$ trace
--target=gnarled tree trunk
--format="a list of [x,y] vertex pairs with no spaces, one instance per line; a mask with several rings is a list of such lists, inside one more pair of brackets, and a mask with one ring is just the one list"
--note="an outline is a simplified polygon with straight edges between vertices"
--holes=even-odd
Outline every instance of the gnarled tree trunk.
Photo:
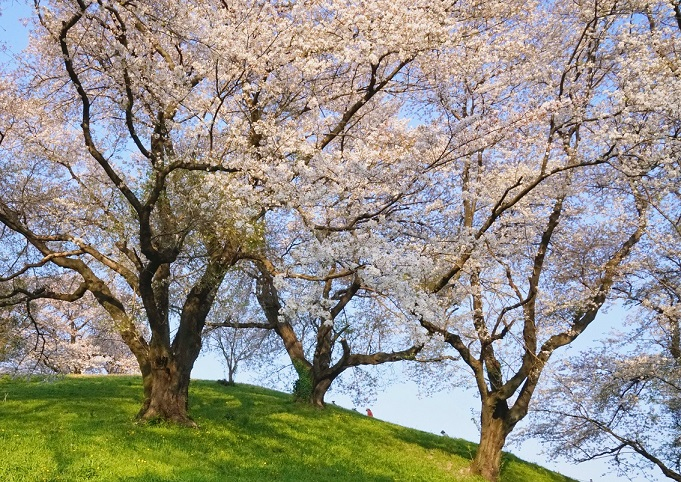
[[[220,261],[210,263],[200,279],[190,290],[181,311],[180,322],[174,338],[171,343],[167,305],[168,295],[165,283],[151,295],[147,297],[147,313],[156,313],[156,321],[150,320],[152,335],[146,357],[138,358],[143,378],[145,400],[137,418],[146,420],[159,419],[171,421],[182,425],[195,426],[188,414],[188,393],[191,371],[201,349],[202,341],[201,336],[207,314],[214,301],[216,292],[226,272],[227,264]],[[155,311],[152,309],[159,306],[163,309]]]
[[496,405],[484,404],[481,411],[481,432],[479,445],[474,458],[471,464],[471,472],[481,476],[490,481],[495,481],[499,480],[502,454],[502,450],[505,444],[507,436],[511,433],[515,424],[508,421],[508,407],[506,401],[501,400]]
[[326,394],[332,383],[333,379],[331,378],[323,378],[319,380],[315,380],[312,393],[311,401],[312,405],[316,406],[321,408],[325,406],[324,398]]
[[143,379],[145,400],[137,418],[144,420],[162,419],[188,426],[196,426],[188,414],[188,392],[191,370],[181,366],[174,360],[162,358],[156,359],[151,370],[143,374]]

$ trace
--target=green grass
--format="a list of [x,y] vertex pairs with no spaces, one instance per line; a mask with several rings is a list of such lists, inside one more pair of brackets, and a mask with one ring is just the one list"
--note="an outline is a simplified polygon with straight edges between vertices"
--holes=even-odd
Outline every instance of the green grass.
[[[194,381],[190,393],[191,413],[200,429],[182,428],[167,424],[136,424],[133,419],[141,403],[141,380],[136,377],[68,377],[52,381],[0,379],[0,481],[127,481],[131,482],[278,481],[312,482],[409,481],[443,481],[470,482],[483,480],[466,474],[466,467],[476,445],[463,440],[442,437],[384,422],[336,407],[320,410],[293,402],[290,395],[246,385],[227,387],[208,381]],[[572,480],[507,455],[503,462],[502,482],[566,482]]]

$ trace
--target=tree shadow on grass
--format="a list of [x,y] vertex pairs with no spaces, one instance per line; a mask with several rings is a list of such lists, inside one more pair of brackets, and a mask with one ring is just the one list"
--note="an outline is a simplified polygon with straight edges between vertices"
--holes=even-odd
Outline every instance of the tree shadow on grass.
[[395,437],[410,444],[414,444],[429,450],[440,450],[449,454],[458,456],[471,461],[477,449],[477,444],[463,439],[453,438],[446,436],[438,436],[427,432],[423,432],[416,430],[405,430],[403,427],[395,426],[393,430]]
[[[202,478],[191,478],[192,470],[188,465],[196,466],[196,460],[176,458],[164,461],[183,468],[186,480],[254,480],[329,481],[360,481],[431,480],[409,477],[409,464],[399,455],[385,453],[395,448],[389,445],[383,450],[384,436],[373,433],[372,428],[380,427],[366,418],[332,409],[323,411],[293,402],[290,397],[258,391],[243,392],[226,388],[223,395],[194,401],[196,419],[200,428],[196,431],[178,430],[169,426],[147,427],[148,430],[162,432],[168,445],[184,453],[201,452]],[[145,448],[144,440],[132,441],[131,452]],[[167,480],[140,477],[128,480]],[[200,444],[205,432],[206,445]],[[432,480],[443,480],[439,477]]]
[[[24,480],[76,481],[85,480],[121,480],[133,482],[172,481],[236,481],[357,482],[474,480],[462,474],[476,447],[472,442],[411,430],[336,407],[321,410],[293,402],[291,396],[252,386],[223,387],[214,382],[201,381],[192,383],[190,410],[200,429],[188,429],[165,423],[132,423],[143,393],[139,377],[92,380],[80,385],[79,378],[68,382],[25,387],[24,395],[19,394],[23,387],[0,384],[0,389],[10,389],[18,395],[0,414],[0,427],[5,421],[11,433],[21,434],[21,449],[26,458],[22,466],[36,465],[40,458],[47,461],[43,477]],[[503,482],[567,482],[568,478],[545,478],[539,467],[528,467],[512,456],[505,456],[502,477]],[[32,448],[40,448],[39,455],[33,453]]]
[[[399,426],[393,426],[394,436],[410,444],[415,444],[428,450],[439,450],[452,455],[461,457],[468,461],[472,460],[476,452],[478,444],[463,439],[453,438],[446,436],[438,436],[430,433],[413,430],[408,431]],[[509,453],[504,453],[502,457],[501,470],[501,482],[578,482],[573,479],[557,473],[535,464],[527,462]]]
[[503,482],[526,482],[530,480],[538,482],[578,482],[577,480],[549,470],[536,464],[525,461],[509,453],[504,453],[502,457],[501,470],[501,478]]
[[382,476],[367,472],[358,467],[349,467],[344,464],[328,465],[324,471],[314,470],[307,472],[303,470],[283,471],[277,468],[257,467],[232,469],[225,467],[220,471],[207,470],[208,473],[201,474],[194,470],[178,468],[174,471],[172,476],[160,475],[149,472],[137,476],[125,477],[116,480],[124,482],[233,482],[255,481],[298,482],[348,482],[352,481],[373,482],[395,482],[396,479],[388,475]]

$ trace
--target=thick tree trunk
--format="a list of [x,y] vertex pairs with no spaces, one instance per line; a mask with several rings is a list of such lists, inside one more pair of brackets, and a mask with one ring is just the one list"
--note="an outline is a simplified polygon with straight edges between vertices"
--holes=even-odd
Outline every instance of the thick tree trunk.
[[[214,301],[216,291],[225,275],[227,265],[221,262],[211,262],[199,281],[191,289],[182,308],[179,326],[171,344],[170,339],[170,328],[166,308],[156,313],[155,322],[150,321],[152,336],[146,356],[140,362],[144,383],[145,401],[137,417],[145,420],[160,419],[171,421],[181,425],[196,427],[188,414],[188,393],[191,371],[201,349],[201,335],[207,314]],[[151,313],[160,305],[167,304],[167,293],[158,290],[151,296],[147,296],[148,305],[147,314]]]
[[142,407],[138,414],[139,419],[146,420],[163,419],[182,425],[194,427],[196,425],[188,414],[188,391],[190,380],[191,367],[183,367],[177,362],[166,357],[156,357],[153,363],[142,369],[143,373],[143,382],[145,399]]
[[294,382],[293,389],[293,395],[296,400],[300,401],[309,402],[311,401],[314,385],[312,372],[312,368],[308,362],[304,359],[295,359],[289,353],[295,370],[299,378]]
[[315,372],[314,366],[307,365],[304,360],[293,360],[293,364],[299,377],[294,384],[293,394],[295,399],[301,402],[307,403],[320,408],[325,408],[324,398],[336,376],[326,374],[322,376]]
[[507,437],[513,429],[513,425],[508,422],[507,418],[508,412],[508,408],[505,401],[500,401],[494,406],[483,404],[481,416],[481,431],[479,447],[471,464],[471,473],[479,475],[492,482],[498,482],[500,473],[502,452]]
[[325,378],[315,382],[313,388],[311,401],[312,405],[322,408],[325,406],[324,398],[333,380],[334,379]]

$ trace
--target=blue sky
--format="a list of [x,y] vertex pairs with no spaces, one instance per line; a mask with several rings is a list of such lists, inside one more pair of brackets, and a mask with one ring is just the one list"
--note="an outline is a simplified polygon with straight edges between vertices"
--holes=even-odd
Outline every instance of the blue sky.
[[0,63],[6,62],[10,54],[5,48],[9,49],[10,52],[19,52],[26,46],[28,30],[24,25],[23,19],[30,15],[30,10],[25,4],[12,0],[0,0],[0,40],[4,45],[0,51]]

